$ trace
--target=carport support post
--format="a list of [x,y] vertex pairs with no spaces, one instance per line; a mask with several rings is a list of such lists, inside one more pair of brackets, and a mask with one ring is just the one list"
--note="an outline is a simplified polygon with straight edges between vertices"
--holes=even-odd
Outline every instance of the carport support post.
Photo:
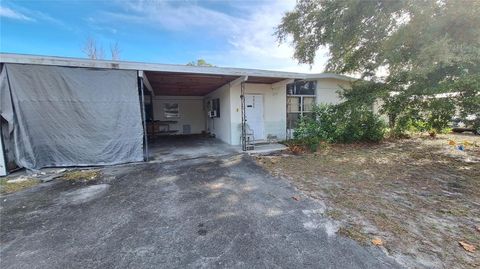
[[[141,107],[142,121],[144,132],[144,160],[147,161],[149,160],[148,143],[148,139],[146,125],[146,119],[144,93],[143,81],[143,77],[139,75],[138,80],[138,85],[140,90],[141,98],[140,96]],[[143,76],[143,71],[142,74]]]
[[241,102],[241,138],[242,150],[245,151],[247,150],[246,139],[246,124],[245,105],[245,83],[243,80],[241,83],[241,96],[240,94]]

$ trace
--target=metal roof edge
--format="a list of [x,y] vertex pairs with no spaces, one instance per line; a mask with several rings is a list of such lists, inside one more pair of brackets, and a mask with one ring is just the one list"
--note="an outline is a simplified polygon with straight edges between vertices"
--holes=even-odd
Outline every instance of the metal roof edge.
[[34,64],[41,65],[60,66],[93,68],[131,70],[154,71],[169,72],[188,73],[201,74],[222,75],[245,76],[273,77],[284,78],[305,79],[308,75],[304,73],[300,73],[254,69],[235,68],[225,67],[205,67],[169,64],[163,64],[139,62],[127,61],[97,60],[67,57],[49,56],[9,53],[0,53],[0,63]]
[[358,80],[360,79],[344,75],[332,73],[318,73],[316,74],[308,74],[306,75],[306,79],[336,79],[353,82]]

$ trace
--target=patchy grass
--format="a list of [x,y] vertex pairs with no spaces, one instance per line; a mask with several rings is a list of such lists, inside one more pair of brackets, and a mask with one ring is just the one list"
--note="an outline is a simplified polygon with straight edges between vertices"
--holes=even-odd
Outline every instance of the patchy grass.
[[19,181],[10,182],[5,179],[0,179],[0,193],[2,194],[6,194],[15,192],[37,185],[40,181],[36,179],[27,179]]
[[[273,174],[288,179],[299,189],[311,197],[325,201],[329,208],[327,215],[341,222],[342,226],[338,233],[367,244],[375,237],[381,238],[386,244],[387,251],[400,262],[409,267],[458,268],[480,268],[480,232],[475,227],[480,225],[480,136],[453,134],[451,135],[440,135],[436,138],[417,137],[412,139],[388,141],[380,144],[331,145],[315,153],[295,155],[271,156],[257,159],[259,163]],[[470,254],[459,246],[459,241],[465,241],[477,247],[477,251]],[[465,151],[457,150],[460,144],[464,146]]]
[[326,211],[325,215],[332,219],[337,220],[341,220],[343,216],[343,215],[342,211],[333,209]]
[[100,170],[74,170],[70,171],[67,171],[59,178],[71,181],[90,181],[99,179],[101,177],[101,173]]
[[340,227],[337,233],[338,234],[352,239],[358,242],[363,245],[367,245],[367,243],[369,240],[369,236],[364,232],[363,232],[361,227],[357,225],[347,225],[349,226],[344,226]]

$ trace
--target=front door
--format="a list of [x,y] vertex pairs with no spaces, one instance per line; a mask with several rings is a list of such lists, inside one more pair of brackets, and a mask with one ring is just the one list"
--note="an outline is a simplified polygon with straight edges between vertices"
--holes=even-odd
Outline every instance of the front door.
[[263,95],[245,95],[245,113],[246,123],[248,127],[252,130],[254,134],[255,140],[261,140],[265,139],[264,134],[263,106]]

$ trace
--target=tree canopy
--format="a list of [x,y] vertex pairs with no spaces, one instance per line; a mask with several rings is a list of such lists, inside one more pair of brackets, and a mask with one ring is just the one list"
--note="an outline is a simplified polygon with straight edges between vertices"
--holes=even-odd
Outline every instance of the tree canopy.
[[[444,100],[453,101],[463,114],[476,114],[480,119],[480,1],[458,0],[403,0],[399,1],[383,0],[299,0],[293,11],[286,13],[276,31],[277,38],[281,42],[291,41],[295,49],[294,56],[300,63],[313,64],[318,49],[325,46],[330,50],[326,71],[340,73],[360,74],[364,79],[383,82],[385,87],[371,87],[376,94],[380,94],[378,90],[382,90],[385,101],[384,109],[389,110],[388,104],[398,104],[400,99],[409,102],[421,96],[429,96],[455,92]],[[385,94],[395,92],[395,97]]]
[[207,61],[203,59],[199,59],[196,61],[192,61],[186,64],[189,66],[201,66],[212,67],[215,66],[211,64],[207,62],[205,62]]

